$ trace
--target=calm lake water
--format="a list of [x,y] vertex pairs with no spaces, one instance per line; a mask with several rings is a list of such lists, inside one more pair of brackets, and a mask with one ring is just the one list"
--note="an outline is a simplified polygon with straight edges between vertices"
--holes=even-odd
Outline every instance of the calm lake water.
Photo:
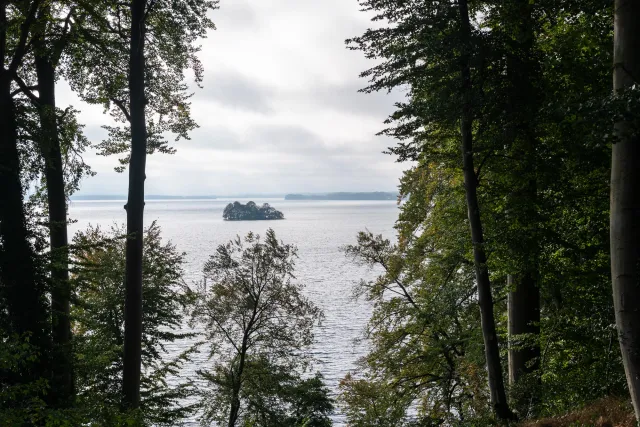
[[[155,219],[162,228],[162,238],[172,241],[180,251],[186,252],[186,281],[192,282],[200,279],[203,265],[219,244],[224,243],[238,235],[244,235],[251,231],[262,234],[271,226],[279,239],[298,246],[299,258],[296,264],[297,280],[306,285],[306,295],[325,312],[325,321],[315,332],[316,342],[312,350],[317,362],[314,368],[321,372],[332,391],[336,392],[340,379],[355,366],[357,359],[366,353],[366,344],[353,342],[362,336],[362,332],[372,309],[365,301],[355,301],[352,296],[353,285],[361,280],[375,277],[376,272],[356,265],[344,255],[341,249],[344,245],[355,243],[357,232],[367,229],[376,234],[382,233],[386,238],[395,238],[393,227],[399,211],[394,201],[286,201],[282,199],[251,199],[260,204],[267,202],[284,213],[286,221],[253,221],[231,222],[222,220],[222,213],[229,199],[210,200],[154,200],[146,202],[145,213],[146,225]],[[106,226],[125,221],[124,201],[71,201],[70,206],[70,217],[78,221],[70,226],[72,232],[86,228],[88,224]],[[194,371],[208,363],[205,354],[199,354],[185,370],[184,375],[194,376]],[[334,418],[335,425],[344,425],[344,419],[339,413]],[[195,420],[185,425],[198,426]],[[250,199],[236,199],[242,203],[246,203]],[[180,348],[171,348],[177,353]]]

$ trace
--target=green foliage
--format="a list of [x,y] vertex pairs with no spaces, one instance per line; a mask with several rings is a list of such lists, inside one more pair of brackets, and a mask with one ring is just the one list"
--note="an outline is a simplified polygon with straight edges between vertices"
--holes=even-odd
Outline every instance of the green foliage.
[[325,427],[333,425],[328,417],[333,412],[333,405],[331,400],[328,396],[329,391],[325,385],[322,376],[318,373],[309,378],[303,378],[293,370],[277,366],[264,359],[256,359],[250,358],[246,366],[245,374],[246,383],[243,398],[247,403],[246,414],[243,420],[237,425],[260,427]]
[[[381,425],[407,425],[418,420],[423,423],[452,423],[460,419],[485,417],[487,395],[481,335],[475,290],[473,266],[467,258],[470,245],[465,238],[467,230],[464,221],[463,196],[446,185],[452,177],[445,172],[421,166],[406,174],[405,184],[412,182],[414,190],[423,190],[411,196],[404,207],[398,223],[400,243],[394,246],[388,240],[370,233],[359,233],[357,245],[346,247],[346,253],[360,263],[382,269],[382,273],[376,280],[360,283],[356,294],[374,303],[374,312],[365,333],[372,347],[361,363],[358,376],[346,378],[342,385],[342,397],[350,422],[365,425],[375,419]],[[411,223],[411,216],[420,212],[422,224]]]
[[208,382],[208,388],[202,392],[203,423],[211,422],[249,426],[330,426],[328,416],[333,409],[321,377],[303,378],[310,362],[309,347],[313,341],[312,329],[321,320],[322,312],[300,293],[304,286],[292,282],[297,248],[278,241],[273,230],[269,228],[264,239],[253,233],[220,246],[204,267],[205,281],[200,284],[193,320],[204,325],[206,341],[213,366],[209,369],[200,369],[199,374]]
[[340,383],[341,397],[349,424],[355,427],[378,426],[402,426],[406,424],[405,410],[408,402],[403,402],[401,397],[383,383],[372,379],[356,379],[348,374]]
[[[96,227],[91,227],[75,237],[74,261],[77,265],[73,272],[77,299],[74,310],[74,335],[77,363],[78,404],[85,410],[92,425],[120,425],[122,421],[120,413],[124,332],[124,308],[125,228],[113,226],[107,233]],[[155,222],[145,230],[143,268],[143,327],[141,405],[139,416],[143,425],[172,425],[193,411],[193,407],[185,403],[185,399],[194,394],[194,384],[183,377],[180,383],[166,381],[180,374],[181,367],[194,349],[188,345],[194,334],[180,332],[185,311],[191,302],[182,279],[183,273],[182,267],[184,254],[179,253],[172,243],[162,243],[159,226]],[[183,346],[186,350],[171,359],[167,346],[172,343]]]
[[[603,396],[624,394],[624,375],[615,336],[608,256],[608,189],[612,123],[627,109],[633,111],[638,99],[635,89],[611,96],[612,31],[610,2],[516,2],[470,1],[472,17],[471,62],[474,151],[479,198],[501,343],[518,339],[541,346],[540,369],[512,387],[511,400],[527,403],[517,408],[521,417],[562,413]],[[360,0],[363,9],[375,13],[376,28],[347,41],[350,48],[360,50],[379,64],[361,74],[370,81],[364,92],[402,88],[408,97],[387,120],[382,133],[396,138],[397,145],[388,149],[402,161],[415,161],[400,182],[400,195],[406,197],[397,224],[398,245],[367,233],[360,233],[357,245],[347,248],[348,255],[384,271],[376,281],[361,284],[357,293],[375,304],[366,334],[373,345],[356,374],[344,381],[342,399],[351,423],[397,425],[404,423],[489,423],[479,320],[473,308],[476,298],[458,144],[462,96],[459,75],[461,45],[455,3],[382,0]],[[506,337],[507,274],[534,270],[541,297],[540,336]],[[502,349],[504,367],[508,349]]]
[[24,420],[43,420],[46,416],[44,397],[48,388],[47,378],[38,378],[34,381],[28,383],[16,381],[16,375],[28,369],[29,365],[38,359],[38,353],[36,348],[30,344],[28,336],[24,337],[9,335],[5,332],[8,328],[2,328],[0,338],[1,345],[0,350],[0,425],[18,425]]
[[[190,71],[197,86],[203,81],[203,67],[197,55],[200,48],[194,43],[215,28],[207,13],[217,8],[218,0],[177,1],[173,0],[155,0],[146,2],[145,39],[145,81],[147,137],[147,152],[174,153],[166,138],[169,133],[176,135],[176,140],[183,138],[188,139],[188,133],[198,126],[190,117],[190,94],[185,71]],[[65,58],[66,64],[66,77],[73,88],[85,102],[103,105],[118,125],[114,126],[108,125],[103,126],[108,132],[108,138],[96,145],[101,155],[124,155],[120,160],[121,166],[115,169],[122,172],[128,163],[130,147],[128,70],[129,66],[130,11],[128,3],[117,1],[82,2],[73,13],[77,23],[73,33],[73,40]]]

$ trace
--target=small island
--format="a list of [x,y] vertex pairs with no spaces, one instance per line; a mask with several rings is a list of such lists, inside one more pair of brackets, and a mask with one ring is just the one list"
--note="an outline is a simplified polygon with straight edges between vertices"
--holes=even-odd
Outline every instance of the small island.
[[268,203],[264,203],[260,208],[253,201],[249,201],[245,206],[237,201],[236,202],[228,204],[224,210],[222,219],[232,221],[255,220],[275,220],[284,219],[283,213],[270,206]]

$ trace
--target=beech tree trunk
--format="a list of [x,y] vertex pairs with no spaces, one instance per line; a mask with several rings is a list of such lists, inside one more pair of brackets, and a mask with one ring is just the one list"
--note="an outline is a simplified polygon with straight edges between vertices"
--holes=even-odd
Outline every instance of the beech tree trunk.
[[[512,22],[517,28],[507,60],[507,73],[510,86],[508,121],[512,123],[511,136],[514,142],[510,155],[518,160],[513,168],[514,184],[511,201],[515,208],[516,216],[513,220],[521,226],[518,231],[520,239],[518,248],[514,248],[514,255],[518,260],[518,270],[508,277],[510,292],[508,296],[509,370],[509,382],[513,387],[524,374],[535,372],[539,367],[540,348],[538,338],[540,331],[540,293],[538,284],[540,243],[537,230],[539,217],[537,208],[538,192],[537,172],[538,166],[536,147],[537,139],[535,128],[541,102],[539,93],[536,89],[536,83],[539,79],[539,66],[534,55],[534,26],[532,3],[528,0],[518,0],[506,9],[504,18],[505,26]],[[518,390],[513,403],[516,407],[525,409],[535,397],[533,387],[526,390]],[[526,343],[518,336],[527,335]]]
[[[623,361],[629,390],[637,419],[640,421],[640,143],[637,132],[629,122],[622,121],[615,124],[615,131],[618,139],[613,145],[612,154],[610,217],[611,271],[615,315]],[[640,0],[616,0],[614,19],[614,60],[613,87],[615,92],[640,83]]]
[[51,254],[51,265],[50,269],[52,282],[51,293],[52,340],[54,355],[52,359],[52,369],[53,379],[52,384],[53,404],[57,407],[67,407],[71,405],[73,393],[73,370],[71,340],[70,309],[69,259],[67,225],[67,209],[63,165],[55,106],[55,73],[53,64],[45,57],[36,57],[35,61],[38,85],[39,101],[38,105],[41,127],[40,146],[45,166],[45,175],[47,186],[47,192]]
[[126,269],[125,278],[126,289],[125,302],[125,331],[123,385],[125,409],[137,409],[140,404],[140,391],[142,324],[142,276],[144,190],[147,136],[145,116],[145,87],[144,76],[145,60],[144,56],[145,18],[146,0],[132,0],[130,5],[131,9],[131,29],[129,83],[130,98],[131,154],[129,166],[129,178],[128,199],[125,207],[127,215]]
[[[27,384],[41,378],[48,378],[49,325],[47,314],[47,305],[42,281],[37,278],[34,261],[34,251],[30,244],[23,200],[23,190],[20,178],[21,167],[17,143],[16,111],[11,92],[12,75],[3,65],[0,69],[0,258],[0,295],[6,307],[5,315],[11,331],[19,335],[22,340],[28,336],[32,351],[39,353],[34,360],[24,360],[25,364],[10,374],[12,383]],[[6,64],[6,2],[0,2],[0,56]]]
[[517,278],[512,275],[508,275],[508,287],[514,290],[508,294],[508,332],[510,339],[514,337],[516,342],[510,342],[509,355],[509,381],[510,385],[516,384],[522,375],[536,371],[539,366],[540,349],[539,344],[524,345],[520,348],[513,348],[514,344],[518,346],[522,345],[517,337],[524,334],[539,335],[539,330],[540,313],[539,309],[540,301],[540,293],[534,276],[535,272],[529,272]]
[[482,329],[491,401],[495,414],[501,419],[509,419],[513,416],[509,408],[505,390],[494,317],[494,307],[491,287],[484,248],[483,232],[477,195],[477,179],[474,167],[472,123],[473,123],[470,62],[470,50],[471,34],[467,1],[459,0],[459,6],[463,52],[461,56],[461,73],[463,104],[461,120],[461,147],[463,162],[463,170],[469,221],[472,241]]
[[[508,358],[508,364],[509,384],[514,387],[524,375],[533,373],[540,368],[540,347],[539,343],[540,327],[540,291],[538,283],[539,271],[539,250],[538,237],[536,231],[536,219],[537,215],[535,204],[537,199],[536,182],[532,179],[527,184],[525,189],[520,196],[516,196],[517,202],[525,205],[520,211],[518,222],[524,227],[521,231],[521,244],[523,251],[519,256],[520,271],[507,277],[509,290],[507,307],[509,345]],[[535,388],[529,387],[525,389],[519,389],[513,396],[513,405],[523,411],[528,411],[532,401],[536,399]],[[535,156],[534,150],[526,150],[523,156]],[[532,161],[525,161],[525,168],[533,168]]]

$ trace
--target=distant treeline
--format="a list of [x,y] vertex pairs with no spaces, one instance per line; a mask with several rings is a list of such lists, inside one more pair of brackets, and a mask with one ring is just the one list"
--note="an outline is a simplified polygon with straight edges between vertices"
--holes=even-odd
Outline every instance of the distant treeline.
[[360,192],[356,193],[346,192],[336,192],[338,193],[316,194],[288,194],[285,196],[285,200],[397,200],[397,194],[390,192]]
[[[205,199],[209,200],[218,198],[215,196],[186,196],[164,195],[145,195],[145,200],[176,200],[199,199]],[[127,200],[127,195],[78,195],[76,196],[72,196],[70,200]]]

